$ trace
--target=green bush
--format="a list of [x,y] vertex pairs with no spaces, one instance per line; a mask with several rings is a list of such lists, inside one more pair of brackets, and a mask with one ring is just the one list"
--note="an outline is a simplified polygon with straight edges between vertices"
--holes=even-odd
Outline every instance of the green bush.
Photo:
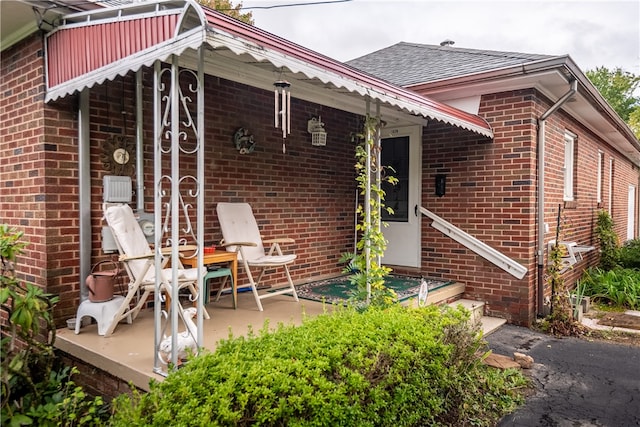
[[612,270],[605,270],[598,268],[592,268],[585,271],[577,286],[583,290],[584,295],[589,296],[596,301],[603,301],[619,307],[634,309],[640,309],[640,270],[634,269],[630,269],[616,268]]
[[612,219],[608,212],[604,210],[599,211],[595,230],[598,240],[600,248],[600,260],[599,267],[605,270],[610,270],[618,266],[619,250],[619,242],[618,237],[614,230],[614,224]]
[[624,268],[633,268],[640,269],[640,239],[633,239],[625,242],[623,246],[619,249],[619,264]]
[[187,426],[221,425],[226,426],[408,426],[441,425],[493,425],[499,417],[515,408],[522,400],[517,390],[526,383],[517,371],[496,371],[483,365],[477,354],[484,344],[479,333],[468,328],[468,312],[431,306],[419,309],[407,309],[398,305],[385,309],[370,309],[360,314],[352,309],[343,309],[308,320],[298,327],[280,325],[270,332],[267,323],[259,334],[221,341],[215,353],[202,353],[160,382],[152,382],[150,393],[131,396],[124,395],[115,400],[113,424],[117,426]]
[[25,425],[50,426],[101,426],[110,414],[101,397],[92,398],[70,380],[77,369],[61,366],[54,352],[56,330],[52,315],[53,309],[58,300],[57,296],[44,293],[42,289],[30,283],[24,283],[15,276],[15,260],[27,244],[21,241],[23,234],[5,224],[0,224],[0,308],[2,312],[3,322],[0,350],[1,362],[0,367],[1,393],[0,425],[15,427]]

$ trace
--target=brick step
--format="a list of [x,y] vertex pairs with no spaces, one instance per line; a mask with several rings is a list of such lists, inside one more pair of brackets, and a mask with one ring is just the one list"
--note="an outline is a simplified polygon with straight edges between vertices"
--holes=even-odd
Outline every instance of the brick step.
[[503,325],[506,324],[506,319],[486,316],[481,317],[481,325],[483,332],[483,336],[486,336],[498,329]]
[[464,294],[465,288],[465,284],[463,283],[456,282],[451,284],[450,284],[429,292],[427,298],[427,304],[440,304],[460,298]]
[[448,304],[449,306],[454,307],[461,306],[466,309],[471,313],[471,321],[475,324],[479,323],[485,336],[496,330],[501,326],[506,323],[506,319],[484,316],[484,302],[466,299],[460,299]]
[[477,324],[484,315],[484,302],[461,298],[448,304],[450,306],[455,308],[461,306],[467,310],[471,313],[471,319],[472,323]]
[[[427,298],[427,305],[435,304],[436,305],[442,304],[459,299],[463,294],[465,290],[465,285],[462,283],[456,282],[449,284],[435,290],[429,291]],[[404,301],[402,304],[406,306],[418,306],[418,297],[416,296]]]
[[[465,283],[456,282],[429,292],[427,299],[427,304],[447,304],[453,307],[461,305],[472,313],[472,321],[480,323],[485,336],[496,330],[501,326],[506,323],[506,319],[484,316],[484,302],[461,298],[465,291]],[[404,303],[407,305],[417,304],[417,298],[412,298]]]

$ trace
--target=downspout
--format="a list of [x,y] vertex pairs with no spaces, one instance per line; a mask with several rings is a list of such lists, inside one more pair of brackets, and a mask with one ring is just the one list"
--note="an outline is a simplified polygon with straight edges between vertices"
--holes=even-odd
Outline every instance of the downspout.
[[537,306],[538,316],[543,317],[544,293],[544,253],[545,245],[544,241],[545,233],[545,215],[544,211],[545,205],[545,131],[547,118],[557,111],[568,99],[576,93],[577,89],[577,80],[573,79],[570,83],[570,88],[558,101],[539,117],[538,122],[537,144],[538,146],[538,204],[537,208],[538,216],[537,220],[538,226],[538,239],[537,260],[538,264],[537,285]]
[[90,274],[91,268],[92,239],[91,216],[91,205],[90,140],[89,97],[89,89],[85,89],[79,93],[78,114],[78,146],[79,204],[79,255],[80,303],[88,298],[88,291],[85,285],[85,279]]
[[137,212],[140,213],[144,212],[144,184],[143,139],[143,93],[142,68],[136,72],[136,87],[135,91],[136,97],[136,188],[136,200]]

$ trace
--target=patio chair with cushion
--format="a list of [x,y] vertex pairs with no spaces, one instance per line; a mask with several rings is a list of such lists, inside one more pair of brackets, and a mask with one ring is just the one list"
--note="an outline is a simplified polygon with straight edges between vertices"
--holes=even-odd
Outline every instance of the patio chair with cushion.
[[[567,241],[560,241],[558,244],[560,251],[561,261],[562,267],[561,272],[563,272],[570,268],[575,264],[584,259],[583,254],[595,250],[595,246],[579,245],[575,242]],[[556,244],[556,239],[548,241],[548,253],[550,253]],[[549,263],[553,262],[550,258]]]
[[[238,261],[246,273],[259,310],[263,311],[261,300],[267,298],[284,294],[291,294],[297,302],[298,298],[288,266],[294,262],[296,258],[295,254],[284,255],[280,247],[280,243],[294,243],[294,239],[282,238],[267,240],[262,240],[257,223],[250,205],[246,203],[217,203],[217,213],[223,237],[223,246],[228,251],[235,251],[238,255]],[[285,287],[278,287],[263,293],[258,293],[258,288],[266,270],[283,267],[288,283]],[[259,278],[255,281],[250,268],[260,268]],[[266,254],[264,244],[270,245],[268,252]]]
[[[129,283],[127,292],[104,335],[108,336],[112,334],[119,322],[125,319],[135,319],[146,302],[151,293],[155,291],[155,255],[148,243],[139,225],[131,208],[128,204],[105,204],[104,216],[113,236],[120,255],[119,259],[123,264],[129,279]],[[181,263],[178,272],[178,287],[188,289],[191,294],[190,298],[195,301],[199,295],[196,287],[198,268],[183,269]],[[169,262],[171,248],[163,248],[162,252],[166,255],[162,262],[162,277],[160,285],[160,290],[171,296],[172,285],[171,280],[172,273],[171,268],[166,268]],[[181,248],[192,253],[196,246],[185,246]],[[203,314],[205,318],[209,318],[206,309]],[[180,314],[184,310],[180,306]]]

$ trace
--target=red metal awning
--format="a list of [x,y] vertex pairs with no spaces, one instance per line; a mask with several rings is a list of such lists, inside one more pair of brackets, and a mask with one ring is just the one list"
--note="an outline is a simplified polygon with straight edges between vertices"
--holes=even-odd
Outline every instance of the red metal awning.
[[[241,82],[265,88],[273,82],[273,70],[286,70],[298,77],[300,85],[310,87],[306,99],[316,101],[311,93],[315,91],[321,100],[343,99],[336,107],[351,105],[357,102],[361,108],[364,98],[412,115],[442,121],[490,137],[494,136],[490,127],[483,118],[432,100],[369,75],[330,58],[218,12],[203,7],[191,0],[170,0],[172,1],[140,2],[126,7],[112,8],[70,15],[63,18],[61,26],[46,36],[47,101],[54,100],[152,64],[157,60],[164,61],[172,55],[184,55],[186,62],[190,53],[207,44],[219,58],[229,60],[225,77],[232,79],[239,74],[248,76]],[[225,65],[218,60],[212,62],[207,72],[212,74],[225,73]],[[321,96],[325,91],[332,91],[329,96]]]
[[[112,22],[62,28],[47,38],[47,71],[48,85],[52,88],[81,76],[122,60],[130,56],[172,39],[175,35],[179,15],[175,13],[170,15],[142,17],[137,19],[120,20]],[[63,52],[71,55],[62,55]]]

